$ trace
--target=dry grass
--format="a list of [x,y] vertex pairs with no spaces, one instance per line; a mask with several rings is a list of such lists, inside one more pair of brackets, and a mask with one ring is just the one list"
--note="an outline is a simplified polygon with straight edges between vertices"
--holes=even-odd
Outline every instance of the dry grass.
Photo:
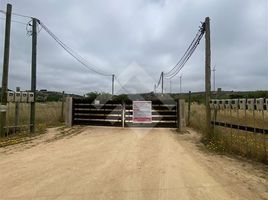
[[[37,131],[39,131],[45,129],[45,128],[59,125],[62,123],[61,114],[61,102],[49,102],[47,103],[36,103],[36,119]],[[30,114],[30,104],[22,103],[19,106],[19,125],[22,125],[28,128],[29,128]],[[15,104],[13,103],[9,103],[8,107],[7,122],[7,126],[14,126],[15,110]]]
[[[213,134],[215,139],[207,144],[208,147],[213,150],[227,152],[235,153],[239,155],[251,158],[268,164],[268,135],[258,134],[239,130],[216,126],[213,130]],[[253,116],[253,111],[246,111],[226,110],[222,110],[217,112],[217,121],[236,124],[268,129],[268,111],[264,111],[264,113],[257,111],[256,110]],[[204,133],[205,131],[205,106],[201,105],[193,104],[191,107],[191,122],[190,126],[194,128],[199,130]]]
[[[19,104],[19,121],[20,131],[18,131],[14,135],[14,128],[10,128],[14,126],[15,112],[15,103],[9,103],[7,113],[7,127],[11,127],[7,129],[8,137],[4,138],[0,138],[0,147],[15,144],[26,141],[31,140],[33,135],[29,135],[30,112],[30,104],[24,103]],[[46,128],[56,126],[62,125],[63,122],[61,116],[61,102],[50,102],[46,103],[36,103],[36,131],[35,136],[39,134],[45,133]]]

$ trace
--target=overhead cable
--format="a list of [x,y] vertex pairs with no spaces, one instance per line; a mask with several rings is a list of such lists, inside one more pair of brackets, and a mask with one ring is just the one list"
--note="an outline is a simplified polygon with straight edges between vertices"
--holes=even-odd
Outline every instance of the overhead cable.
[[[19,17],[28,18],[33,18],[33,17],[21,14],[12,12],[11,14]],[[2,10],[0,10],[1,13],[6,14],[6,11]]]
[[51,31],[50,30],[45,24],[40,21],[40,24],[45,31],[61,46],[64,50],[74,58],[81,64],[86,68],[91,71],[103,76],[112,76],[112,74],[107,74],[99,71],[95,69],[97,67],[90,64],[88,64],[88,63],[85,59],[75,52],[69,47],[65,44]]
[[[15,20],[11,20],[11,22],[18,23],[18,24],[27,25],[27,23],[22,22]],[[7,20],[4,18],[0,17],[1,20]]]
[[201,40],[204,33],[204,26],[202,25],[199,29],[195,37],[189,46],[186,51],[181,58],[171,70],[167,72],[164,72],[164,73],[165,78],[171,78],[178,74],[179,71],[183,68],[185,64],[189,59],[197,47],[200,41]]

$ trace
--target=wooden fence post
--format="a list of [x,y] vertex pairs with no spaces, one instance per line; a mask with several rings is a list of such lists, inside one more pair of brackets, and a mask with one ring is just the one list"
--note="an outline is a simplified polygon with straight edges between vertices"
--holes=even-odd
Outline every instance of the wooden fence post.
[[65,97],[65,93],[63,90],[62,95],[62,99],[61,112],[61,120],[63,123],[64,119],[64,107]]
[[124,129],[125,125],[125,101],[122,105],[122,112],[121,116],[122,126]]
[[66,112],[65,120],[65,124],[66,126],[71,127],[73,124],[72,118],[73,112],[72,114],[73,110],[72,108],[73,106],[73,98],[69,96],[66,98],[66,110],[65,114]]

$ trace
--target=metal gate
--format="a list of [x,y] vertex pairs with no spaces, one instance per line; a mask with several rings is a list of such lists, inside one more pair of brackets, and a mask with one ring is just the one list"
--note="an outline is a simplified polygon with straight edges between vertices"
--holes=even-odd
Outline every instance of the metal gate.
[[70,98],[68,103],[70,108],[69,109],[69,119],[66,120],[69,121],[69,125],[83,125],[110,126],[125,127],[123,126],[132,127],[166,127],[175,128],[179,126],[178,119],[178,101],[172,101],[152,100],[152,123],[133,123],[133,108],[132,101],[130,100],[124,102],[112,100],[106,101],[93,101],[86,98]]
[[125,120],[125,126],[134,127],[170,127],[175,128],[179,125],[177,125],[178,119],[177,110],[177,102],[175,101],[167,101],[153,100],[152,103],[152,123],[133,123],[133,106],[132,101],[129,101],[125,102],[124,110],[125,114],[124,116]]

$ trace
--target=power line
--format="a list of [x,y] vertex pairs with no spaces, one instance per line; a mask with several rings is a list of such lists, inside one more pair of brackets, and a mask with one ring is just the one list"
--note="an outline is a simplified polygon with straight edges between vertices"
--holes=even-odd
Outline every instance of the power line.
[[[40,30],[43,28],[58,44],[70,55],[76,60],[85,68],[93,72],[102,76],[112,76],[113,78],[113,74],[107,74],[99,71],[93,68],[97,68],[97,67],[91,64],[87,64],[89,63],[82,57],[65,44],[43,23],[39,20],[37,19],[38,24],[42,26],[41,27],[38,32],[42,31]],[[21,24],[26,25],[26,30],[28,35],[29,35],[33,34],[28,30],[28,26],[31,26],[31,22],[34,18],[30,16],[25,15],[16,13],[12,13],[12,15],[13,15],[25,18],[32,19],[27,24],[19,21],[13,20],[11,21]],[[7,13],[4,10],[0,10],[0,13],[5,14]],[[5,18],[0,18],[0,19],[5,20]]]
[[[22,22],[15,20],[11,20],[12,22],[24,25],[27,25],[27,23]],[[1,20],[7,20],[4,18],[0,17]]]
[[[65,44],[51,31],[49,29],[46,25],[39,20],[38,21],[38,22],[41,26],[56,42],[68,53],[74,58],[81,64],[86,68],[100,75],[105,76],[114,76],[111,74],[106,74],[102,72],[96,70],[94,67],[97,68],[91,64],[89,65],[87,61],[85,59],[75,52],[69,47]],[[33,17],[13,12],[12,15],[18,16],[20,17],[33,19]],[[0,12],[4,14],[7,13],[3,10],[0,10]],[[22,22],[18,22],[18,23],[22,23],[23,24]],[[28,25],[26,24],[25,24],[23,25]]]
[[174,68],[167,73],[165,73],[165,78],[170,79],[177,75],[181,69],[182,69],[193,53],[197,47],[200,41],[201,40],[204,33],[201,26],[196,36],[186,51],[183,56],[175,66]]
[[[21,14],[12,12],[12,16],[13,15],[25,18],[33,18],[33,17]],[[1,13],[5,14],[7,13],[3,10],[0,10]]]
[[33,18],[33,17],[21,14],[16,13],[12,13],[13,15],[26,18]]
[[85,59],[75,52],[69,47],[65,44],[51,31],[48,28],[45,24],[40,21],[41,22],[39,22],[42,27],[57,43],[68,53],[81,64],[86,68],[91,71],[103,76],[111,76],[114,74],[106,74],[102,72],[96,70],[92,64],[89,65]]
[[186,51],[181,58],[176,64],[169,72],[165,72],[164,75],[167,76],[179,65],[182,60],[187,54],[190,50],[195,41],[198,36],[198,32],[195,37],[192,41],[190,45],[189,46]]
[[185,65],[186,63],[189,59],[195,50],[199,43],[195,44],[191,50],[190,50],[188,55],[186,56],[188,57],[185,57],[179,66],[174,73],[170,75],[165,77],[167,79],[171,79],[178,74]]
[[[160,78],[157,84],[157,88],[158,87],[161,81],[161,79],[166,79],[171,79],[178,74],[185,65],[196,49],[199,44],[199,43],[203,36],[205,31],[205,26],[203,22],[202,25],[203,26],[200,26],[198,31],[194,38],[187,49],[183,55],[176,64],[171,70],[167,72],[161,73]],[[162,80],[162,84],[163,84],[163,80]]]

